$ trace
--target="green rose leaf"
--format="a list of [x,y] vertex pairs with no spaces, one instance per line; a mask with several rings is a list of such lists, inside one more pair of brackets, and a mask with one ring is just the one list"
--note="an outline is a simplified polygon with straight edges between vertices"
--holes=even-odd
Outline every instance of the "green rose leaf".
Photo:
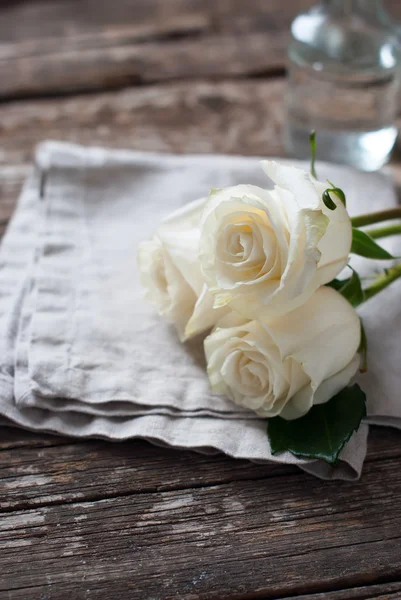
[[337,291],[355,307],[359,306],[364,300],[364,294],[360,278],[357,272],[352,269],[352,276],[348,278],[343,280],[335,279],[328,283],[327,286],[331,287]]
[[[325,191],[322,196],[323,201],[327,207],[332,210],[336,209],[336,204],[331,200],[330,193],[331,193],[338,197],[345,207],[346,205],[346,198],[345,194],[342,189],[336,187],[331,181],[327,180],[331,187],[326,190]],[[330,202],[333,206],[333,209],[330,204]],[[329,204],[328,201],[326,201],[329,200]]]
[[279,452],[288,451],[297,457],[309,459],[321,459],[331,464],[335,464],[343,447],[349,440],[353,432],[357,430],[361,421],[366,415],[366,395],[356,383],[351,387],[345,388],[324,404],[314,406],[305,416],[298,419],[289,421],[279,417],[268,419],[268,433],[271,449],[273,455]]
[[351,253],[353,253],[368,258],[383,260],[395,259],[392,255],[379,245],[367,234],[359,229],[353,228],[352,231],[352,240]]
[[328,180],[329,183],[332,187],[329,191],[335,194],[340,200],[343,204],[345,207],[346,205],[346,198],[345,194],[342,189],[339,188],[335,186],[329,181]]
[[334,210],[338,207],[337,206],[333,200],[331,199],[329,191],[330,192],[334,190],[330,190],[328,189],[323,192],[322,199],[326,207],[330,210]]
[[335,210],[337,207],[336,203],[331,198],[330,194],[333,194],[337,196],[345,207],[346,205],[346,197],[342,189],[335,186],[328,179],[328,182],[332,187],[325,190],[322,195],[322,199],[326,207],[330,210]]
[[353,271],[351,278],[345,282],[345,284],[338,290],[343,296],[346,299],[355,307],[359,306],[364,300],[364,294],[361,283],[360,278],[356,271]]
[[358,351],[361,355],[362,357],[362,361],[361,365],[360,370],[361,373],[365,373],[367,370],[367,355],[368,345],[367,338],[364,326],[362,320],[363,319],[360,319],[361,331],[361,340],[360,345]]
[[339,291],[349,282],[351,278],[348,278],[343,280],[335,279],[334,279],[325,285],[334,289],[337,291]]

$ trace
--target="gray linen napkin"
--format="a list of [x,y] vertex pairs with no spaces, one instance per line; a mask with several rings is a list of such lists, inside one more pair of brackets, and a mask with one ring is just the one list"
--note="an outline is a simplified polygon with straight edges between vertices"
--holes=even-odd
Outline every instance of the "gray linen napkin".
[[[319,461],[300,461],[288,453],[272,457],[263,420],[210,392],[205,372],[201,340],[195,340],[183,347],[171,327],[165,324],[143,300],[136,265],[136,244],[151,235],[162,217],[178,207],[208,192],[209,188],[248,182],[266,187],[267,180],[255,158],[212,156],[177,156],[91,149],[48,141],[40,146],[36,155],[36,169],[25,186],[16,212],[0,250],[0,350],[3,357],[0,372],[0,414],[23,427],[78,436],[91,436],[117,440],[140,436],[155,443],[207,452],[221,451],[238,458],[292,463],[322,478],[358,478],[366,452],[367,425],[362,426],[343,451],[336,468]],[[362,308],[370,345],[369,373],[360,380],[369,397],[369,422],[401,426],[401,408],[396,387],[400,351],[397,332],[401,326],[400,287],[398,283]],[[347,191],[351,215],[396,203],[391,183],[383,174],[361,174],[346,168],[322,165],[319,172]],[[392,250],[401,253],[400,244],[390,240]]]

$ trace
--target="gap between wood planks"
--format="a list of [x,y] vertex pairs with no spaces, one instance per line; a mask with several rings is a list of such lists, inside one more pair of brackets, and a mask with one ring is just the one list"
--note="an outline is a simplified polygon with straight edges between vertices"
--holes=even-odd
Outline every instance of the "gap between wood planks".
[[178,76],[172,76],[167,79],[146,81],[138,80],[134,76],[128,77],[122,82],[105,86],[101,84],[88,88],[78,86],[65,89],[58,87],[50,91],[39,90],[35,92],[28,91],[21,95],[19,94],[2,96],[0,92],[0,107],[26,102],[31,102],[50,100],[68,99],[78,97],[87,97],[88,99],[92,96],[103,93],[116,93],[131,89],[145,89],[157,87],[162,91],[169,88],[173,85],[179,83],[195,83],[201,80],[212,84],[224,81],[228,82],[259,81],[267,81],[280,79],[284,80],[286,73],[284,66],[278,65],[279,66],[266,69],[264,68],[254,68],[245,73],[231,74],[226,72],[219,74],[194,74],[184,77]]
[[[0,508],[4,513],[47,506],[71,504],[82,501],[96,502],[100,500],[167,492],[204,489],[221,485],[230,485],[236,482],[240,485],[254,481],[259,483],[275,480],[269,487],[278,483],[278,479],[285,477],[291,479],[290,488],[305,484],[310,479],[294,466],[273,463],[266,465],[231,459],[221,454],[212,457],[193,452],[165,449],[161,454],[160,449],[138,440],[116,444],[98,441],[69,440],[64,444],[49,445],[47,441],[43,447],[36,444],[32,447],[18,446],[14,449],[3,448],[0,452]],[[392,469],[391,464],[401,456],[398,432],[376,429],[371,440],[365,469],[377,471],[376,463],[381,464],[384,470]]]
[[[123,89],[117,92],[110,91],[49,99],[3,103],[0,116],[0,218],[7,218],[11,213],[22,182],[29,171],[35,145],[43,139],[50,138],[91,145],[98,145],[138,150],[183,153],[220,153],[268,156],[282,156],[284,152],[281,138],[284,118],[283,101],[285,82],[283,78],[240,80],[225,79],[218,81],[198,80]],[[401,170],[400,157],[395,156],[396,160],[389,168],[397,186],[401,186]]]
[[[400,600],[401,592],[401,582],[390,580],[388,581],[383,578],[380,583],[366,587],[357,586],[345,588],[339,588],[335,587],[310,594],[285,595],[279,597],[268,597],[264,593],[255,595],[251,593],[236,595],[230,595],[230,600]],[[45,586],[39,585],[37,586],[28,586],[21,588],[13,588],[12,596],[8,596],[8,600],[26,600],[26,597],[18,594],[21,590],[25,595],[27,590],[43,590]],[[51,584],[46,587],[46,591],[51,590]],[[80,600],[77,596],[73,600]],[[93,590],[89,589],[89,593]],[[110,597],[110,600],[115,599]]]
[[[280,598],[293,594],[325,592],[374,583],[398,581],[401,575],[394,540],[399,541],[391,532],[399,518],[399,510],[387,518],[383,512],[376,514],[377,505],[381,504],[380,487],[375,471],[368,474],[370,494],[364,507],[359,504],[359,494],[348,485],[349,501],[355,508],[356,516],[349,517],[337,504],[341,494],[335,482],[329,485],[333,499],[325,496],[327,489],[318,498],[322,483],[313,480],[309,494],[296,501],[296,494],[290,503],[283,501],[283,480],[271,489],[266,504],[266,491],[244,482],[242,486],[226,485],[185,494],[181,498],[172,492],[136,498],[129,497],[27,511],[12,515],[3,515],[0,524],[0,538],[12,545],[4,545],[2,553],[4,572],[25,581],[25,586],[14,584],[16,589],[30,588],[35,581],[42,581],[45,591],[44,573],[51,573],[53,599],[65,598],[66,589],[75,584],[94,591],[103,582],[113,582],[113,593],[126,589],[134,566],[137,570],[137,598],[145,597],[145,590],[157,597],[170,598],[179,593],[180,598],[221,598],[223,590],[232,590],[230,598]],[[20,550],[15,540],[25,540],[28,527],[30,544],[24,546],[24,555],[15,553]],[[240,590],[245,581],[251,581],[256,592],[248,594]],[[208,573],[206,580],[198,577],[193,581],[195,573]],[[323,581],[318,566],[325,568]],[[235,548],[235,553],[226,553],[226,548]],[[112,561],[111,556],[118,557],[118,564]],[[87,574],[85,581],[80,581],[83,573]],[[26,567],[20,570],[22,560]],[[162,586],[168,581],[169,589]],[[337,513],[330,511],[335,506]]]
[[135,84],[204,77],[246,76],[256,74],[267,75],[284,69],[288,33],[291,20],[300,9],[310,6],[310,0],[283,3],[279,0],[249,0],[245,3],[234,0],[194,0],[187,2],[180,0],[138,0],[131,4],[121,0],[115,0],[112,11],[107,4],[84,0],[78,4],[63,0],[48,0],[47,4],[39,6],[34,10],[24,4],[0,7],[0,75],[2,82],[0,97],[43,96],[81,90],[100,90],[120,88]]
[[[265,77],[284,72],[290,24],[296,14],[312,5],[312,0],[283,1],[279,0],[250,0],[246,2],[206,0],[136,0],[134,4],[121,0],[115,0],[112,4],[83,0],[79,3],[68,0],[47,0],[47,3],[8,3],[0,7],[0,78],[2,82],[0,96],[11,98],[55,95],[88,90],[118,89],[135,84],[214,77],[219,78],[232,76],[249,78],[254,75]],[[393,16],[401,15],[398,0],[386,0]]]
[[342,588],[329,590],[329,594],[318,592],[315,594],[283,596],[279,600],[399,600],[401,593],[401,581],[384,581],[368,587],[350,587],[346,589]]

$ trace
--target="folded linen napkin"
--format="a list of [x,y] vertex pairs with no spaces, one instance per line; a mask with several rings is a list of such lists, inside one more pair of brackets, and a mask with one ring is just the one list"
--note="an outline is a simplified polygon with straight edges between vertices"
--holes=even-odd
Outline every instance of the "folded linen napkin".
[[[157,443],[207,452],[221,451],[236,458],[297,464],[303,469],[323,478],[358,478],[366,452],[367,426],[363,424],[344,449],[336,468],[319,461],[300,460],[288,453],[272,456],[266,434],[266,422],[210,391],[205,371],[201,339],[182,346],[175,333],[143,300],[136,264],[137,242],[150,237],[162,218],[181,205],[206,194],[210,188],[249,182],[266,187],[268,183],[257,159],[227,156],[178,156],[86,148],[63,143],[45,142],[37,149],[35,169],[24,188],[13,219],[0,249],[0,415],[23,427],[75,436],[89,436],[115,440],[138,437]],[[401,404],[397,389],[401,348],[398,332],[401,326],[400,281],[378,298],[370,300],[362,310],[369,339],[369,373],[360,378],[369,400],[369,422],[401,427]],[[344,167],[321,165],[318,172],[346,190],[351,214],[376,210],[396,203],[391,183],[383,174],[362,174]],[[387,239],[387,245],[394,253],[401,253],[401,243]]]

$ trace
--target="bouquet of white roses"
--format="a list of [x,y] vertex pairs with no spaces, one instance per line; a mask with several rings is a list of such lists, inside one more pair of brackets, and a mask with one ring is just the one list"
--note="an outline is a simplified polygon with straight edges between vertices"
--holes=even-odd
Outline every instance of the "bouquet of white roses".
[[345,193],[330,182],[320,182],[315,175],[313,156],[311,173],[270,161],[262,161],[262,167],[275,185],[272,190],[249,185],[239,185],[222,189],[212,189],[208,197],[192,202],[163,221],[151,240],[140,244],[138,256],[142,281],[148,299],[168,321],[174,324],[182,342],[200,333],[210,332],[204,341],[207,369],[212,389],[267,420],[267,432],[273,453],[288,450],[299,457],[320,458],[334,464],[343,446],[366,414],[365,395],[358,385],[348,386],[358,369],[366,369],[366,338],[355,308],[401,275],[401,264],[388,269],[364,289],[357,273],[349,267],[350,274],[339,281],[338,276],[347,266],[351,252],[372,259],[393,259],[391,255],[375,242],[375,238],[401,231],[399,225],[364,231],[359,227],[401,216],[398,209],[352,218],[347,214]]

